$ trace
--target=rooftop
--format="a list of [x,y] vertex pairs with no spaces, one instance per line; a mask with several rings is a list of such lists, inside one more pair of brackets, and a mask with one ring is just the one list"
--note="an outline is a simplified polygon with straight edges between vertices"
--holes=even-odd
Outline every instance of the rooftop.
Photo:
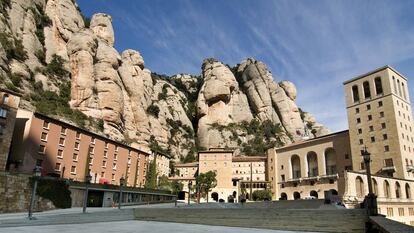
[[343,82],[343,86],[344,85],[359,79],[370,75],[381,71],[385,69],[389,69],[396,73],[404,79],[406,80],[408,79],[392,67],[388,65],[384,65],[386,66],[381,67],[364,74],[360,75],[349,80]]

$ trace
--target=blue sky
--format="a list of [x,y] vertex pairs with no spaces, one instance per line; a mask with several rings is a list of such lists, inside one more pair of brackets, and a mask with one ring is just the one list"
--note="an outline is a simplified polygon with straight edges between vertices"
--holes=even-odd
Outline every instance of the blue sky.
[[340,1],[336,0],[318,1],[304,1],[228,0],[224,1],[200,0],[154,0],[142,1],[120,0],[77,0],[83,13],[88,16],[100,12],[112,15],[115,34],[115,47],[120,52],[128,48],[140,51],[144,58],[147,67],[154,72],[169,74],[186,73],[199,74],[203,58],[214,57],[232,66],[249,57],[253,57],[267,64],[276,81],[289,80],[296,84],[298,91],[297,103],[303,110],[313,113],[318,120],[334,131],[347,129],[347,120],[342,82],[381,66],[388,64],[394,67],[409,79],[410,92],[414,97],[414,84],[410,80],[414,78],[414,1],[379,1]]

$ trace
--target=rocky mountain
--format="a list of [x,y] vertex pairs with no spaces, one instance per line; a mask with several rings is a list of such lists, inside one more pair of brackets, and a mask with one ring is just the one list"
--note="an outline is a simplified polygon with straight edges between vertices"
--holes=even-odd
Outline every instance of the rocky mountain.
[[148,148],[173,155],[177,160],[188,161],[194,160],[197,150],[212,147],[232,147],[245,154],[258,155],[271,146],[281,146],[301,139],[305,135],[312,137],[325,134],[329,132],[323,125],[319,124],[311,114],[300,110],[295,103],[296,91],[294,84],[288,81],[276,82],[265,64],[250,58],[233,67],[227,65],[214,59],[207,59],[202,63],[200,75],[179,74],[170,77],[153,72],[146,68],[144,60],[139,52],[129,49],[119,53],[114,47],[115,40],[111,16],[99,12],[90,18],[83,16],[76,3],[70,0],[0,0],[0,86],[23,94],[22,107],[38,111],[59,118],[133,146]]

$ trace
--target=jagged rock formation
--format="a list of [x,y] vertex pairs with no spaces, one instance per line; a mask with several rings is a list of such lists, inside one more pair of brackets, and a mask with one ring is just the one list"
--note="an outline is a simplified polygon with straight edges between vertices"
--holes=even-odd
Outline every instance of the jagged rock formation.
[[303,112],[294,104],[297,92],[293,83],[286,81],[276,83],[266,65],[253,59],[248,59],[232,68],[214,59],[208,59],[203,63],[200,76],[181,74],[168,77],[151,72],[145,65],[144,59],[138,51],[128,49],[119,54],[114,47],[115,39],[111,16],[100,13],[96,14],[89,20],[82,15],[77,5],[71,0],[1,0],[0,5],[0,85],[7,88],[23,93],[22,106],[55,115],[120,141],[137,146],[143,146],[169,153],[178,159],[193,160],[197,150],[203,147],[232,147],[241,148],[241,152],[248,154],[260,153],[264,147],[280,145],[298,140],[307,133],[312,137],[328,133],[327,129],[317,122],[310,113]]

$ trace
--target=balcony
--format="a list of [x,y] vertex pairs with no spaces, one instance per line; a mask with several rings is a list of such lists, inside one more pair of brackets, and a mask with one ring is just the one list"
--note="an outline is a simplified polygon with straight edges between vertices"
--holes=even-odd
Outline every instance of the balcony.
[[392,165],[386,166],[388,165],[384,166],[381,170],[385,172],[395,172],[396,170],[394,165]]

